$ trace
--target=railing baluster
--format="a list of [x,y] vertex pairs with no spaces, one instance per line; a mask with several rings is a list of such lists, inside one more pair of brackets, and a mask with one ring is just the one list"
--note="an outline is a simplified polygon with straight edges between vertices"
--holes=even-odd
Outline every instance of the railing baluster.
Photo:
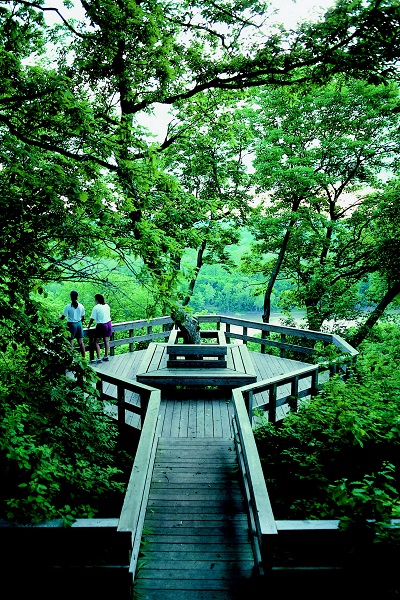
[[[266,339],[269,337],[269,332],[262,330],[261,335],[261,339],[265,340]],[[261,353],[264,354],[266,353],[266,346],[265,344],[261,344]]]
[[311,374],[311,396],[315,396],[318,395],[318,370],[317,370]]
[[277,384],[273,384],[269,389],[269,416],[268,418],[270,422],[275,423],[276,423],[277,419],[276,411],[277,395]]
[[121,430],[122,430],[125,424],[125,409],[124,405],[125,401],[125,389],[123,385],[118,385],[117,388],[117,411],[118,425],[120,429]]
[[292,381],[291,384],[291,394],[292,398],[291,409],[295,412],[297,412],[298,408],[298,395],[299,377],[295,376]]
[[[285,358],[286,354],[286,350],[285,348],[281,348],[280,351],[280,356],[281,358]],[[282,333],[280,337],[281,341],[281,343],[285,343],[286,339],[286,334]]]

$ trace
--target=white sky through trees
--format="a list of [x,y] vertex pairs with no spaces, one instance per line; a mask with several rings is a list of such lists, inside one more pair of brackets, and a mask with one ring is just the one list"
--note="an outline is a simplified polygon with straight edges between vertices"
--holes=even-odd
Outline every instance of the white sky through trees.
[[[276,23],[281,23],[288,29],[295,28],[300,21],[315,21],[322,18],[327,9],[334,6],[336,0],[271,0],[271,10],[276,11],[273,18]],[[138,118],[138,122],[149,129],[154,136],[154,142],[162,142],[165,138],[169,119],[168,115],[169,107],[165,105],[155,105],[154,116],[142,114]],[[64,7],[62,0],[46,0],[44,6],[51,8],[58,8],[63,15],[78,18],[81,7],[77,2],[75,7],[69,10]],[[48,22],[61,22],[60,18],[54,11],[46,11],[45,15]]]
[[[328,9],[334,6],[336,0],[271,0],[271,8],[277,11],[273,18],[277,23],[281,23],[288,28],[295,28],[300,21],[315,21],[322,17]],[[138,119],[139,123],[147,127],[155,136],[154,142],[162,142],[165,137],[169,120],[168,115],[169,107],[165,105],[160,105],[155,107],[155,116],[140,115]]]

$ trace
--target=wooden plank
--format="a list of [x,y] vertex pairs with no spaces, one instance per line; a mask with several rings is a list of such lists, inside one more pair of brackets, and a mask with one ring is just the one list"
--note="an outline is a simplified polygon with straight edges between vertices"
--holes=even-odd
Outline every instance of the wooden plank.
[[[145,598],[153,591],[164,600],[172,589],[175,595],[184,592],[184,598],[190,598],[191,591],[196,590],[196,600],[212,598],[218,599],[221,590],[229,599],[251,577],[254,562],[248,529],[248,523],[233,439],[215,438],[189,438],[183,439],[160,438],[149,495],[149,502],[146,514],[142,564],[138,569],[133,591]],[[192,410],[196,406],[196,418],[200,419],[203,411],[199,407],[199,401],[190,400],[185,403]],[[209,410],[217,407],[221,418],[222,403],[209,400]],[[204,412],[208,411],[208,402],[204,399]]]
[[145,518],[151,528],[170,528],[174,529],[177,528],[181,531],[187,527],[187,520],[192,528],[202,528],[204,529],[213,528],[219,531],[224,531],[228,528],[237,528],[248,531],[248,526],[247,515],[242,513],[229,517],[225,515],[200,515],[198,520],[190,516],[185,513],[180,515],[168,515],[167,519],[159,515],[155,515],[151,513]]
[[243,365],[244,372],[248,374],[256,375],[253,363],[248,350],[247,346],[243,345],[239,345],[239,349]]
[[244,366],[240,349],[240,345],[234,345],[230,348],[233,364],[233,370],[241,372],[245,372],[245,370]]
[[197,420],[196,401],[194,400],[189,400],[188,426],[188,437],[196,437],[197,427]]
[[196,438],[205,438],[205,425],[204,421],[205,409],[205,404],[203,399],[197,399],[196,404]]
[[222,437],[222,432],[221,413],[220,404],[218,403],[213,403],[213,429],[214,437]]
[[141,362],[140,366],[137,373],[138,374],[147,372],[152,361],[157,348],[157,347],[156,343],[150,343]]
[[174,401],[171,422],[171,437],[179,437],[180,426],[181,420],[181,413],[182,403],[178,401]]
[[182,344],[170,345],[166,345],[166,350],[167,354],[171,355],[182,356],[189,356],[195,354],[206,356],[219,356],[227,354],[227,347],[218,345],[206,344]]
[[213,416],[212,407],[213,401],[209,399],[207,400],[206,398],[204,405],[205,405],[204,420],[204,434],[206,438],[211,438],[213,435]]
[[[167,600],[229,600],[230,596],[228,599],[225,591],[211,590],[203,590],[200,592],[197,590],[162,590],[162,598],[160,595],[160,590],[145,590],[145,597],[142,590],[138,589],[138,593],[142,600]],[[134,587],[134,594],[136,590],[136,586]]]
[[145,491],[146,481],[149,475],[149,467],[155,441],[155,434],[158,416],[159,399],[150,403],[148,409],[143,432],[147,434],[141,436],[136,454],[134,463],[130,477],[128,488],[124,501],[119,522],[118,531],[129,531],[134,532],[138,524],[143,501],[143,496]]
[[208,368],[226,368],[228,363],[224,360],[206,360],[208,359],[200,360],[194,360],[186,359],[184,360],[167,360],[167,368],[186,368],[184,369],[193,368],[201,369]]

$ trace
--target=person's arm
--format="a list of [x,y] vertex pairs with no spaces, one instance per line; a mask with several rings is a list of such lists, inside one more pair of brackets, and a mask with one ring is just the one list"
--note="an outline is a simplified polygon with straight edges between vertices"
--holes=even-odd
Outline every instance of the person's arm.
[[88,325],[89,329],[94,321],[93,317],[92,319],[91,317]]

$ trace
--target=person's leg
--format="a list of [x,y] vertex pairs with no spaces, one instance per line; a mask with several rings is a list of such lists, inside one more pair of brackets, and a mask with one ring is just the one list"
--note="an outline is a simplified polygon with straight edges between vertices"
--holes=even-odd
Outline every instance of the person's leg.
[[109,359],[110,347],[109,339],[112,334],[112,326],[111,321],[103,325],[103,329],[104,329],[103,335],[105,351],[105,355],[103,359],[104,360],[108,361]]
[[109,341],[109,337],[105,336],[107,337],[104,337],[105,351],[105,357],[108,357],[109,355],[109,347],[110,349]]
[[95,345],[97,357],[98,360],[100,360],[100,348],[99,343],[101,338],[96,338],[95,341]]
[[74,324],[70,322],[67,322],[67,327],[70,333],[70,344],[72,349],[74,348],[75,330]]
[[80,349],[81,353],[84,359],[86,356],[86,349],[83,340],[83,338],[78,338],[78,342]]

